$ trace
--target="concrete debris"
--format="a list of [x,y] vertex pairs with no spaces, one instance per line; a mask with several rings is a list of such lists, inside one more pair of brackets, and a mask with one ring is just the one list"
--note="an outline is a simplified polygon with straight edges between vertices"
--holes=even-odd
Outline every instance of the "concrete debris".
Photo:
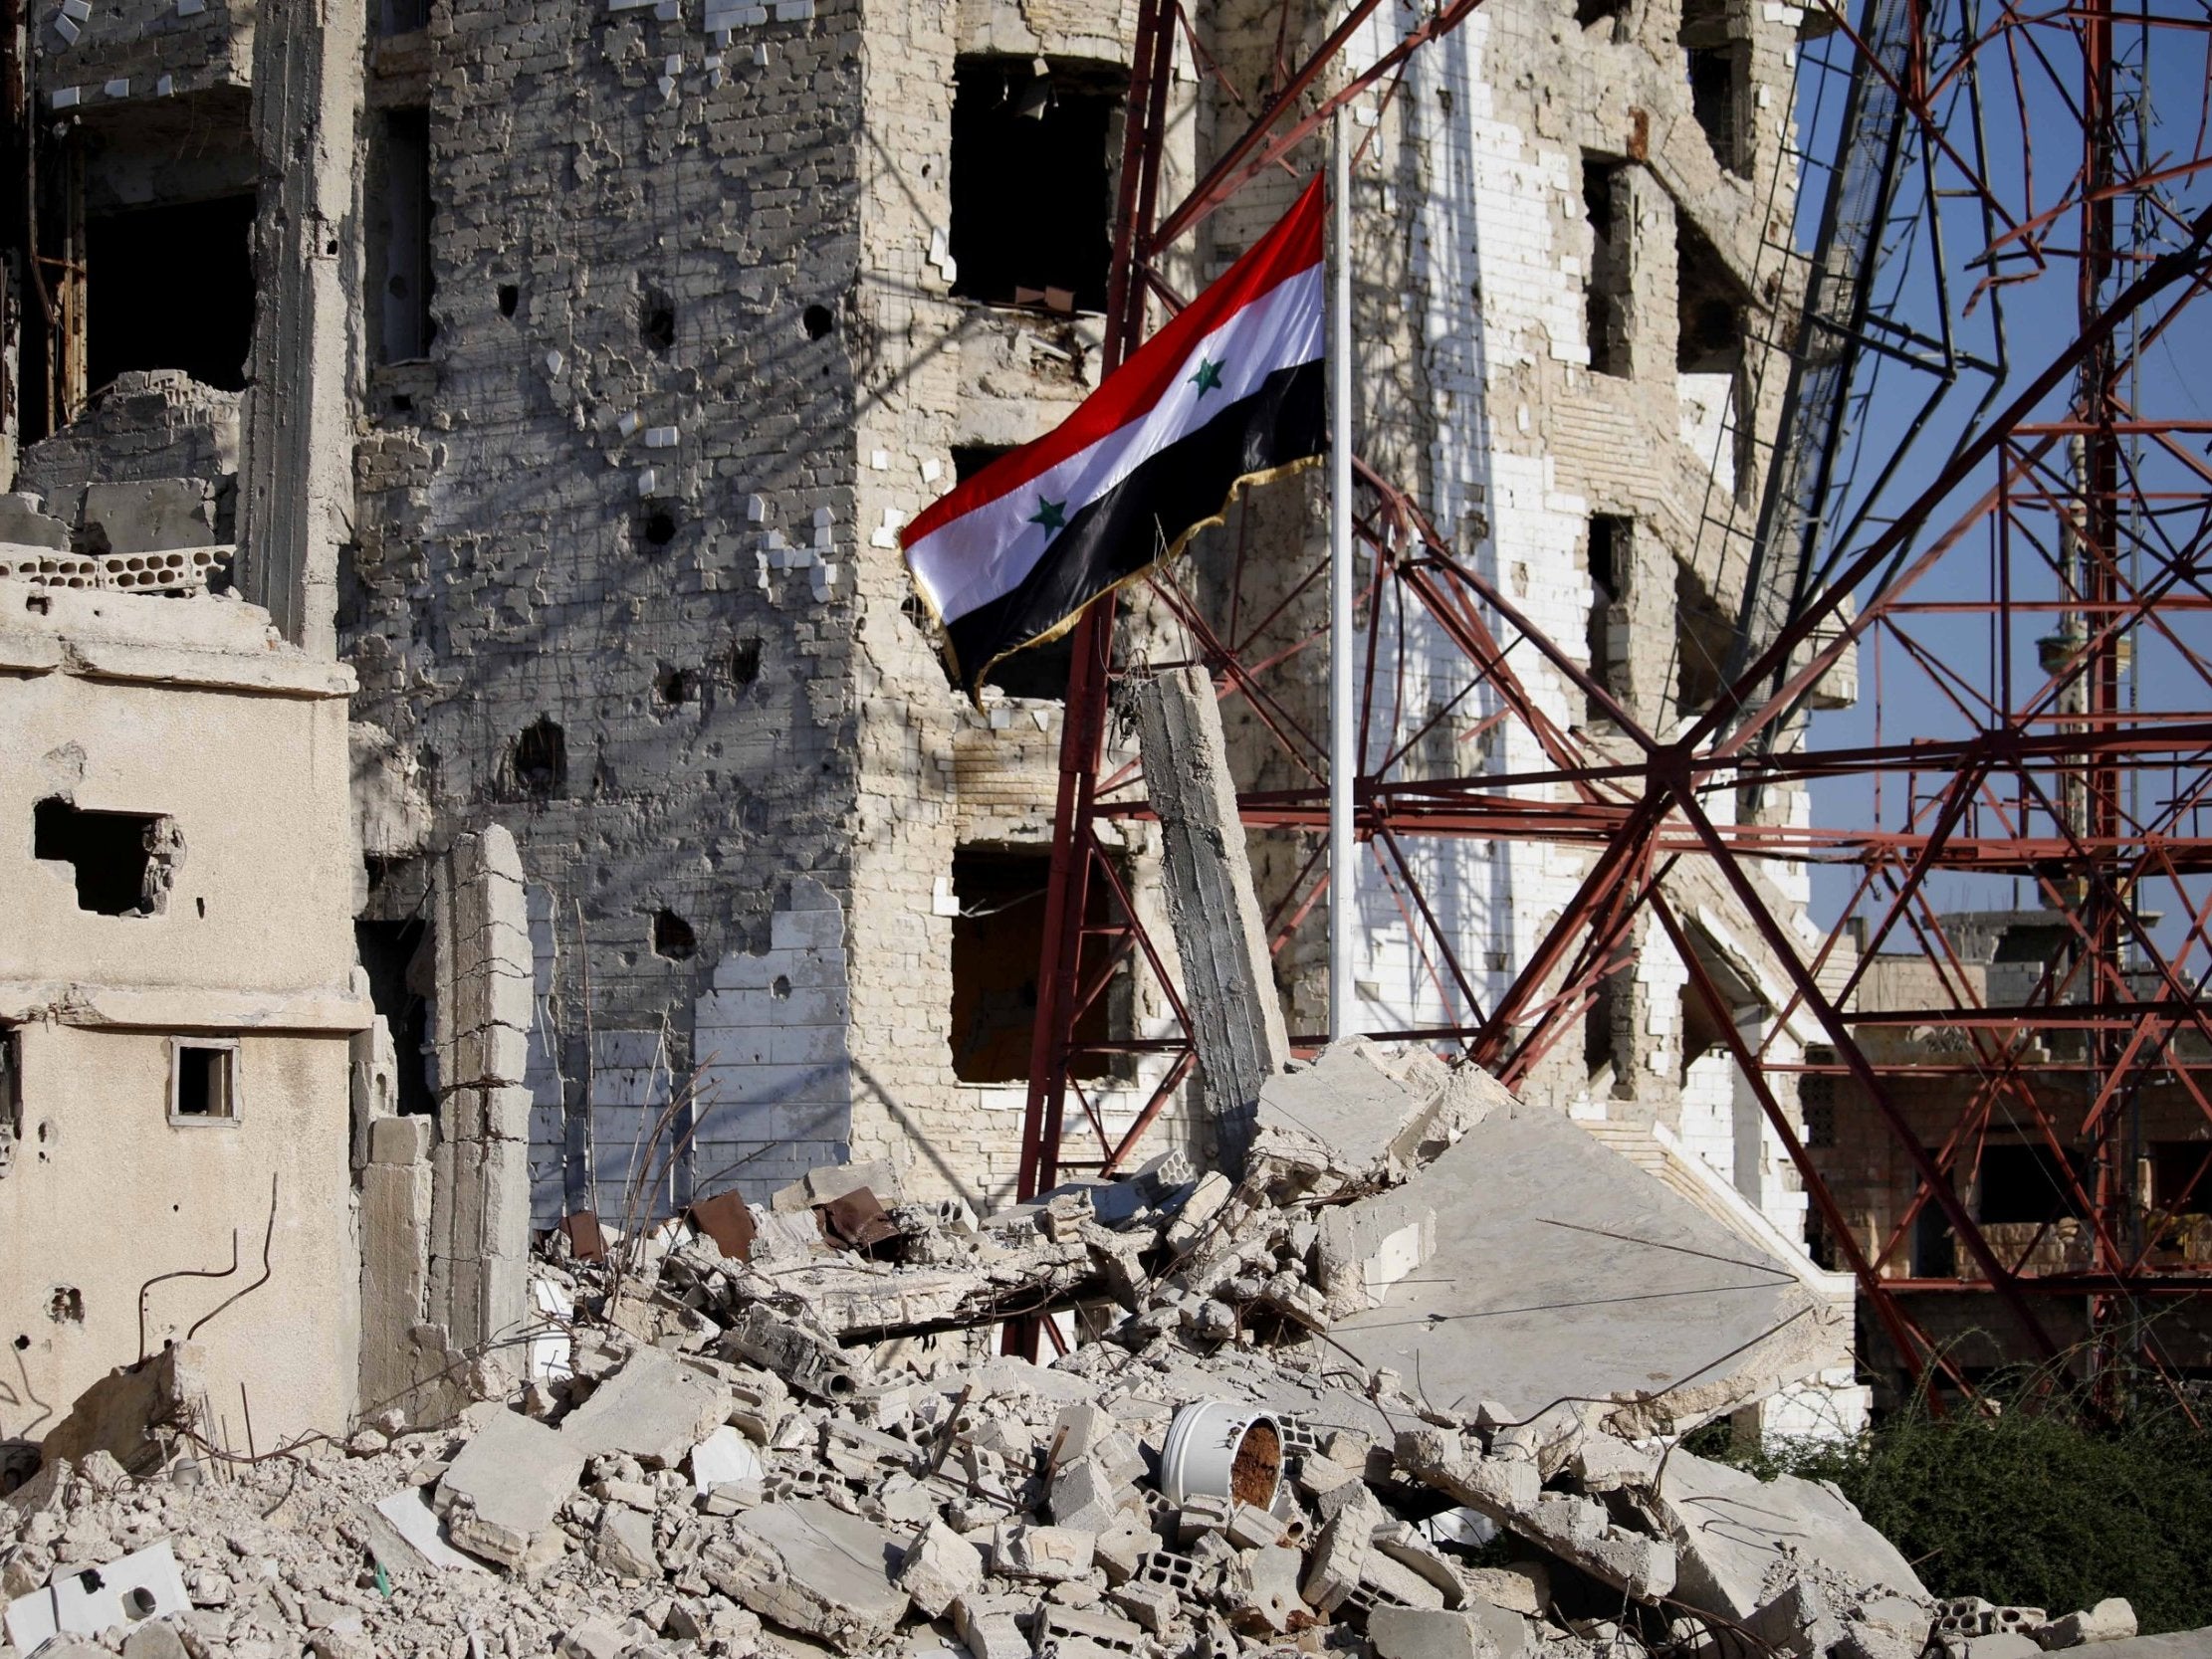
[[[564,1361],[433,1428],[387,1410],[344,1443],[210,1465],[189,1437],[112,1423],[0,1500],[0,1593],[15,1659],[41,1642],[125,1624],[135,1659],[557,1654],[622,1659],[819,1649],[897,1659],[956,1633],[971,1659],[1223,1659],[1368,1650],[1378,1659],[1627,1659],[1760,1647],[1786,1659],[2010,1659],[2097,1642],[2105,1659],[2181,1659],[2138,1640],[2124,1601],[2070,1613],[1931,1598],[1900,1555],[1829,1487],[1756,1478],[1685,1452],[1648,1373],[1561,1402],[1615,1361],[1570,1315],[1507,1365],[1474,1348],[1431,1348],[1469,1369],[1353,1368],[1312,1331],[1378,1335],[1365,1321],[1425,1307],[1423,1279],[1469,1269],[1463,1233],[1536,1250],[1482,1212],[1531,1154],[1578,1171],[1569,1123],[1534,1124],[1460,1075],[1349,1045],[1263,1088],[1250,1174],[1234,1184],[1172,1155],[1118,1181],[1074,1183],[996,1217],[899,1199],[895,1170],[814,1170],[775,1208],[662,1226],[586,1261],[556,1232],[531,1297],[567,1345]],[[995,1329],[962,1312],[1111,1299],[1122,1312],[1049,1367],[995,1354]],[[1696,1236],[1628,1162],[1602,1150],[1579,1213],[1658,1248]],[[861,1254],[815,1217],[864,1193],[890,1231]],[[1683,1285],[1666,1318],[1739,1341],[1735,1312]],[[1540,1251],[1530,1303],[1588,1298],[1564,1258]],[[1516,1293],[1495,1252],[1468,1301]],[[1367,1103],[1358,1114],[1327,1110],[1326,1084]],[[1583,1239],[1586,1277],[1620,1264]]]

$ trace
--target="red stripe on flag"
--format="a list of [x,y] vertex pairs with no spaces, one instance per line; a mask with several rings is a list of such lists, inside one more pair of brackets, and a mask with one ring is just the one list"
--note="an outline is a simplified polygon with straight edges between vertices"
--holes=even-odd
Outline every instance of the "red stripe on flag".
[[924,510],[900,533],[904,548],[989,502],[1004,496],[1146,413],[1169,391],[1191,349],[1234,313],[1291,278],[1321,262],[1324,256],[1324,212],[1321,180],[1316,176],[1282,219],[1226,272],[1149,339],[1059,426],[1043,437],[1002,456]]

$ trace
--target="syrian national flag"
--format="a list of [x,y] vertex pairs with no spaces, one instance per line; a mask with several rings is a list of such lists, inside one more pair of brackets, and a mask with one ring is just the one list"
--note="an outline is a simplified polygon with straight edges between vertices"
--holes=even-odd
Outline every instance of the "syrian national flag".
[[1053,432],[1000,458],[917,516],[900,537],[918,590],[945,630],[959,683],[974,697],[996,660],[1065,631],[1090,601],[1178,552],[1200,528],[1219,520],[1237,488],[1302,466],[1326,450],[1324,214],[1318,178],[1268,234],[1140,348]]

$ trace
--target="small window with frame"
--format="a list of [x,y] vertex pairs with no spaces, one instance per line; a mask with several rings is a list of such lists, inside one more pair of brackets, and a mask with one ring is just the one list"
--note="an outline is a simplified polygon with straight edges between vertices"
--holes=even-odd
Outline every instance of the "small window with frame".
[[235,1124],[239,1117],[238,1043],[235,1038],[172,1038],[167,1122],[176,1127]]

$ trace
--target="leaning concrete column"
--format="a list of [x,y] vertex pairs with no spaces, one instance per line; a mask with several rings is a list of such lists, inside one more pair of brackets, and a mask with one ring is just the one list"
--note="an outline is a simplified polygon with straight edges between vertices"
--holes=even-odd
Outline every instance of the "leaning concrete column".
[[353,432],[350,394],[360,291],[356,162],[365,81],[362,44],[367,34],[365,0],[261,0],[255,18],[252,124],[263,177],[255,238],[256,312],[241,425],[238,503],[239,586],[246,597],[268,608],[286,638],[325,659],[334,655],[338,551],[351,536]]
[[1284,1069],[1289,1049],[1213,688],[1203,669],[1185,668],[1144,678],[1135,689],[1148,797],[1162,824],[1169,914],[1183,966],[1185,994],[1223,1168],[1233,1176],[1241,1173],[1261,1086]]

